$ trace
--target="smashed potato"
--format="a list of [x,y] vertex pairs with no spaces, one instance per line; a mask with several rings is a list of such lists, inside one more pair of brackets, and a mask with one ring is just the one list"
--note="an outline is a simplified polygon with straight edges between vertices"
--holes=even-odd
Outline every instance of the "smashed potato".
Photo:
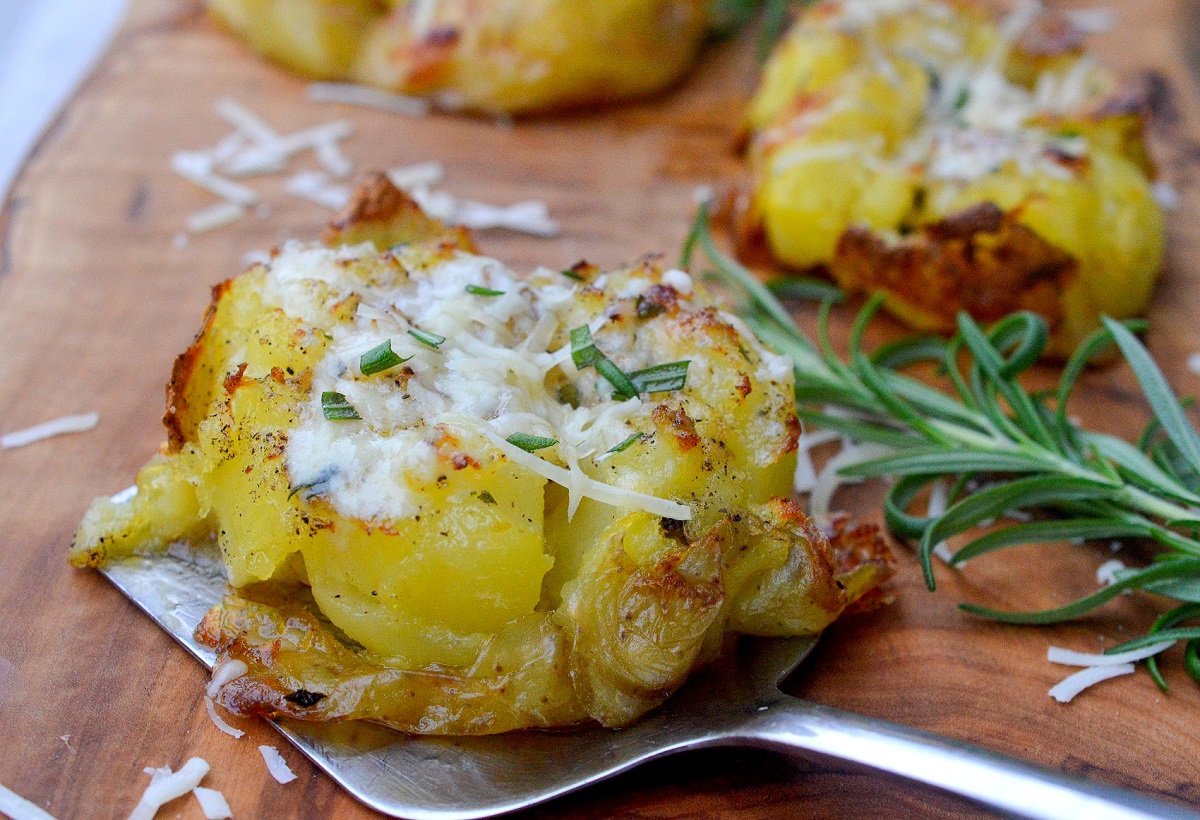
[[390,0],[205,0],[212,13],[265,55],[312,78],[356,81],[399,93],[429,96],[444,109],[517,114],[611,102],[649,94],[676,81],[692,64],[708,29],[707,0]]
[[888,571],[881,542],[860,530],[831,542],[789,499],[798,433],[791,362],[762,346],[736,318],[714,307],[686,274],[651,259],[607,274],[587,265],[520,276],[498,262],[472,253],[465,236],[431,220],[382,176],[376,176],[329,231],[329,245],[289,243],[264,264],[218,286],[196,343],[177,360],[168,389],[167,445],[140,473],[132,500],[97,499],[84,518],[70,556],[77,566],[98,566],[132,553],[156,555],[177,542],[218,544],[232,589],[198,626],[197,638],[218,650],[218,665],[243,672],[222,685],[217,699],[233,711],[318,720],[369,719],[409,732],[477,734],[596,721],[609,727],[628,724],[666,698],[731,635],[798,635],[816,632],[877,586]]
[[1083,28],[1073,17],[1045,12],[1026,2],[998,23],[976,7],[923,0],[826,0],[805,11],[774,52],[749,112],[755,193],[746,225],[750,237],[763,236],[774,257],[792,267],[825,269],[846,290],[885,294],[890,311],[921,331],[950,332],[961,309],[986,322],[1018,309],[1034,310],[1051,323],[1054,352],[1064,355],[1097,326],[1100,313],[1119,318],[1137,315],[1147,308],[1162,260],[1164,226],[1149,180],[1152,171],[1142,138],[1142,119],[1135,101],[1119,97],[1112,77],[1082,50]]

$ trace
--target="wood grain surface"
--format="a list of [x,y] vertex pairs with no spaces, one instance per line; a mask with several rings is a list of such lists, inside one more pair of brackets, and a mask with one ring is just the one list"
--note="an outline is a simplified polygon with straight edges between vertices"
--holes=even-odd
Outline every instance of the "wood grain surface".
[[[229,130],[211,111],[216,99],[230,95],[286,131],[344,115],[358,130],[344,146],[360,171],[434,159],[446,162],[449,191],[492,202],[543,198],[565,229],[558,239],[538,240],[491,231],[478,236],[483,250],[520,267],[589,261],[612,266],[655,249],[674,254],[687,227],[695,185],[736,179],[741,165],[734,150],[740,108],[756,80],[751,37],[708,50],[696,75],[675,91],[649,102],[599,113],[510,124],[441,116],[418,119],[305,102],[302,82],[260,61],[214,27],[191,0],[134,0],[129,19],[101,66],[41,143],[0,216],[0,433],[76,411],[100,411],[98,430],[0,453],[0,781],[61,818],[124,816],[147,784],[143,766],[177,766],[194,754],[213,764],[206,784],[223,790],[237,817],[362,817],[370,815],[259,721],[235,720],[248,734],[238,741],[215,730],[202,703],[206,672],[97,574],[68,568],[66,547],[91,497],[123,489],[164,436],[159,421],[169,364],[197,328],[211,284],[241,269],[243,254],[292,237],[316,237],[329,213],[283,193],[278,178],[260,183],[273,212],[173,246],[186,215],[214,201],[168,171],[173,150],[211,146]],[[940,590],[925,592],[912,554],[901,546],[894,606],[836,624],[788,687],[814,700],[915,726],[1102,780],[1200,804],[1200,689],[1184,675],[1178,649],[1163,664],[1173,691],[1162,695],[1144,672],[1107,683],[1064,707],[1045,694],[1068,670],[1045,662],[1048,643],[1096,651],[1148,626],[1160,605],[1145,596],[1125,597],[1085,621],[1053,628],[1006,627],[973,620],[955,610],[960,599],[1018,608],[1051,605],[1095,589],[1095,568],[1112,554],[1102,547],[1033,547],[982,560],[961,574],[939,569]],[[842,765],[810,763],[764,752],[721,750],[661,761],[533,812],[536,817],[952,817],[981,813],[957,799]],[[1200,349],[1200,232],[1194,216],[1200,206],[1200,105],[1185,63],[1199,14],[1180,0],[1118,0],[1119,29],[1097,39],[1103,59],[1156,91],[1156,144],[1164,175],[1182,192],[1184,205],[1171,216],[1169,264],[1154,307],[1150,346],[1181,392],[1200,392],[1200,378],[1185,369],[1186,355]],[[1101,429],[1132,436],[1146,411],[1125,368],[1088,373],[1075,413]],[[255,746],[276,744],[301,778],[283,787],[271,780]],[[838,499],[869,519],[878,520],[879,485],[849,489]],[[162,816],[200,818],[199,806],[190,798],[170,804]],[[1143,558],[1127,546],[1117,555],[1130,564]]]

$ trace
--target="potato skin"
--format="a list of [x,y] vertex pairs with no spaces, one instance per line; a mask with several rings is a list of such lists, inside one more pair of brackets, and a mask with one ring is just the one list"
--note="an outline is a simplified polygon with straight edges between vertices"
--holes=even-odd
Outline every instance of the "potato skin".
[[[641,432],[624,450],[581,458],[583,475],[611,486],[687,504],[688,522],[584,497],[572,517],[568,493],[497,446],[476,423],[451,414],[421,433],[430,452],[428,468],[399,475],[419,506],[401,516],[359,518],[342,512],[336,495],[318,480],[300,484],[289,459],[322,379],[342,366],[333,357],[341,330],[361,327],[366,292],[395,285],[423,268],[443,276],[469,258],[458,244],[464,238],[420,214],[404,196],[375,177],[335,222],[330,238],[408,243],[381,254],[366,248],[313,251],[294,260],[323,259],[320,277],[294,280],[286,311],[266,265],[219,286],[195,344],[179,358],[169,387],[168,444],[139,474],[137,496],[123,505],[99,498],[85,516],[70,556],[77,566],[98,566],[132,553],[159,554],[175,542],[218,545],[233,591],[203,621],[196,635],[226,660],[245,661],[250,672],[223,688],[219,700],[234,711],[317,720],[367,719],[412,733],[479,734],[589,722],[623,726],[661,703],[732,634],[793,635],[818,631],[887,576],[886,556],[869,550],[846,562],[789,500],[797,435],[791,367],[738,329],[736,320],[683,291],[684,274],[669,276],[655,258],[606,275],[584,264],[571,271],[583,281],[564,290],[558,273],[534,274],[528,284],[557,294],[556,330],[538,343],[549,353],[569,345],[568,330],[605,316],[604,348],[616,363],[689,359],[688,382],[681,390],[650,394],[645,406],[606,399],[594,371],[554,366],[547,377],[560,405],[633,413],[615,438]],[[400,364],[372,384],[385,399],[408,399],[428,372]],[[316,430],[355,423],[318,418]],[[557,464],[565,451],[547,448],[544,460]]]
[[[1161,267],[1164,237],[1163,214],[1151,195],[1152,167],[1144,144],[1141,108],[1117,92],[1113,78],[1084,58],[1081,34],[1053,12],[1041,15],[1007,51],[995,22],[975,6],[914,0],[868,21],[854,21],[843,2],[827,0],[805,11],[772,56],[748,115],[756,189],[743,242],[764,241],[774,257],[794,268],[823,270],[850,292],[884,293],[888,310],[918,330],[952,331],[959,309],[987,322],[1013,309],[1032,309],[1051,323],[1053,355],[1065,356],[1098,325],[1101,313],[1120,318],[1138,315],[1147,308]],[[983,208],[995,209],[1003,216],[973,230],[970,240],[947,235],[944,226],[975,220]],[[955,83],[965,83],[957,100],[949,97]],[[998,59],[999,71],[989,76],[987,66]],[[963,62],[977,66],[962,78]]]
[[373,0],[208,0],[209,9],[265,55],[309,76],[324,79],[349,79],[401,93],[433,96],[443,107],[493,114],[523,114],[612,102],[653,93],[677,80],[692,64],[707,30],[707,0],[444,0],[435,4],[432,18],[418,22],[422,30],[414,30],[414,17],[422,14],[415,3],[382,4]]

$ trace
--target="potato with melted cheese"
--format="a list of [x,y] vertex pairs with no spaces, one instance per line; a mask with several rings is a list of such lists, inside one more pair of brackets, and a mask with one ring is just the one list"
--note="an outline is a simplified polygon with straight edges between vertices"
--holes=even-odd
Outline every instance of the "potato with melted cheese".
[[313,78],[357,81],[400,93],[431,96],[442,108],[513,114],[577,107],[647,95],[676,81],[692,64],[707,31],[707,0],[414,0],[407,2],[371,0],[207,0],[208,7],[221,21],[270,58]]
[[1146,310],[1161,266],[1164,218],[1152,195],[1140,114],[1131,101],[1117,97],[1113,78],[1080,48],[1084,30],[1071,19],[1024,3],[998,23],[976,7],[924,0],[825,0],[806,11],[775,50],[748,114],[756,190],[747,228],[763,237],[774,256],[791,267],[824,269],[847,290],[884,293],[891,312],[922,331],[951,332],[960,309],[988,322],[1020,308],[1039,312],[1052,325],[1055,353],[1065,354],[1098,325],[1098,316],[1131,317]]
[[461,232],[444,230],[379,175],[360,194],[324,245],[289,243],[268,262],[218,286],[199,337],[178,360],[168,389],[167,446],[140,474],[132,501],[96,500],[80,528],[71,557],[77,565],[100,565],[133,553],[155,554],[175,543],[217,542],[232,590],[199,626],[198,637],[248,669],[221,689],[220,701],[237,711],[318,719],[367,718],[415,733],[486,733],[596,721],[612,727],[628,723],[666,698],[732,634],[791,635],[817,632],[887,574],[877,548],[839,555],[789,497],[798,435],[791,362],[763,347],[737,319],[712,305],[687,275],[650,259],[608,274],[582,263],[568,272],[540,269],[525,277],[473,252]]

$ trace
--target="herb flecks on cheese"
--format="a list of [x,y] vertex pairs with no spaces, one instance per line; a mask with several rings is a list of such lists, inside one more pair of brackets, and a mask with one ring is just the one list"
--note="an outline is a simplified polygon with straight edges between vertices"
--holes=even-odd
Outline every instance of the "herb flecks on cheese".
[[[287,463],[293,486],[321,486],[320,494],[342,515],[377,523],[418,513],[420,505],[409,479],[434,480],[437,469],[432,430],[472,418],[510,441],[515,434],[542,443],[534,450],[572,474],[588,474],[588,463],[628,440],[632,432],[649,426],[653,396],[686,388],[689,361],[662,361],[664,353],[637,338],[651,335],[657,319],[641,320],[627,303],[655,287],[680,310],[701,310],[704,304],[683,272],[669,272],[681,289],[652,280],[646,270],[603,274],[587,287],[544,270],[525,280],[492,259],[456,251],[431,264],[418,264],[401,249],[379,256],[368,246],[340,250],[291,244],[267,264],[263,291],[280,309],[329,335],[325,356],[314,368],[312,400],[288,438]],[[628,383],[629,395],[585,369],[603,359]],[[749,337],[771,378],[786,378],[787,368]],[[599,492],[637,509],[653,488],[641,487],[628,494]],[[597,497],[596,483],[578,475],[565,486],[580,497]],[[596,350],[591,325],[621,363],[617,365]],[[681,520],[691,516],[685,504],[654,505]],[[567,324],[581,314],[579,292],[586,287],[584,323],[571,329]],[[482,281],[493,296],[473,298]],[[391,365],[387,374],[377,375],[376,360]],[[358,419],[362,424],[328,424],[328,420]],[[563,401],[566,385],[574,401]],[[571,356],[562,355],[565,338]]]
[[[71,550],[76,565],[99,566],[135,552],[150,555],[210,541],[217,546],[232,589],[195,632],[237,676],[215,685],[214,703],[233,712],[314,720],[368,719],[414,733],[479,734],[585,722],[624,725],[659,703],[720,646],[726,633],[797,636],[821,629],[887,574],[873,537],[839,555],[789,496],[799,431],[790,361],[763,348],[740,321],[712,305],[685,272],[666,270],[653,259],[607,274],[590,265],[520,274],[475,253],[469,236],[438,225],[379,176],[328,233],[329,246],[289,244],[243,275],[219,285],[197,341],[178,358],[168,388],[167,445],[138,475],[136,491],[94,501]],[[595,365],[603,361],[630,384],[622,395]]]

